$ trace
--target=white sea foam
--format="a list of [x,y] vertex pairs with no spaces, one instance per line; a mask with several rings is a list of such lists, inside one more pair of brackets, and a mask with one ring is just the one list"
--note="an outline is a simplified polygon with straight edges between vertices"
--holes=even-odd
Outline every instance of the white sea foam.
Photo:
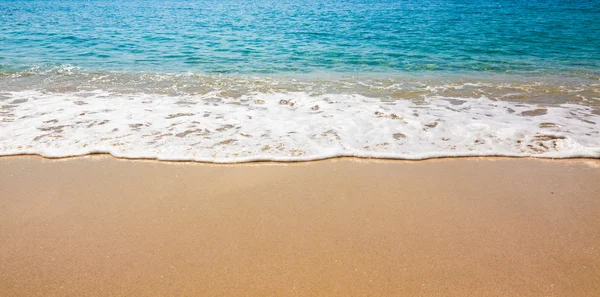
[[162,160],[189,160],[211,162],[241,162],[261,160],[286,161],[310,160],[341,156],[408,159],[459,156],[530,156],[555,158],[578,157],[600,158],[600,117],[592,106],[571,103],[545,106],[477,98],[431,96],[420,100],[381,100],[360,95],[344,94],[312,94],[305,92],[254,92],[242,96],[228,97],[220,91],[201,94],[166,95],[147,93],[116,93],[98,90],[73,92],[16,91],[3,93],[0,100],[0,155],[37,154],[48,157],[63,157],[105,152],[124,158],[154,158]]

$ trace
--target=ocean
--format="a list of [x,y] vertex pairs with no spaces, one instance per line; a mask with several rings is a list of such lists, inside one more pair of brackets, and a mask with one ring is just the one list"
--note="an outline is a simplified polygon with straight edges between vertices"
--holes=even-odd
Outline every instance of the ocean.
[[47,157],[64,157],[106,152],[117,157],[211,162],[298,161],[346,156],[400,159],[470,156],[528,156],[549,158],[600,157],[600,0],[578,1],[407,0],[275,1],[260,0],[112,1],[0,0],[0,155],[38,154]]

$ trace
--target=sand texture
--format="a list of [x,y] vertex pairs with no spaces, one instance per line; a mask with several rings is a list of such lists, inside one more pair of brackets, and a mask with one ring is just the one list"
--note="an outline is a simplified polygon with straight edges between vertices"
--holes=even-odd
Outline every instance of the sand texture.
[[490,158],[450,159],[410,162],[343,159],[291,164],[220,165],[119,160],[106,155],[58,160],[35,157],[0,157],[0,296],[562,296],[600,296],[600,160],[545,160]]

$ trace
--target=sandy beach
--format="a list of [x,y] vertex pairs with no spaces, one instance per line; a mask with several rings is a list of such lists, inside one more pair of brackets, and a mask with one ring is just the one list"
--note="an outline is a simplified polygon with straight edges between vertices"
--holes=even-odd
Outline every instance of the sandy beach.
[[121,160],[106,155],[54,160],[25,156],[0,158],[0,296],[600,296],[600,160],[550,160],[490,158],[443,159],[413,162],[341,159],[301,163],[270,163],[227,165]]

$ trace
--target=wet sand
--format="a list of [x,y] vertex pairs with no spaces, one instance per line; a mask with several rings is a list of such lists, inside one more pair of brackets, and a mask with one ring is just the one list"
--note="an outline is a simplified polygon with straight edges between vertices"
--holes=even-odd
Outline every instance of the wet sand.
[[545,160],[493,158],[450,159],[411,162],[344,159],[292,164],[272,164],[220,165],[120,160],[105,155],[58,160],[35,157],[0,157],[0,296],[600,296],[600,160]]

